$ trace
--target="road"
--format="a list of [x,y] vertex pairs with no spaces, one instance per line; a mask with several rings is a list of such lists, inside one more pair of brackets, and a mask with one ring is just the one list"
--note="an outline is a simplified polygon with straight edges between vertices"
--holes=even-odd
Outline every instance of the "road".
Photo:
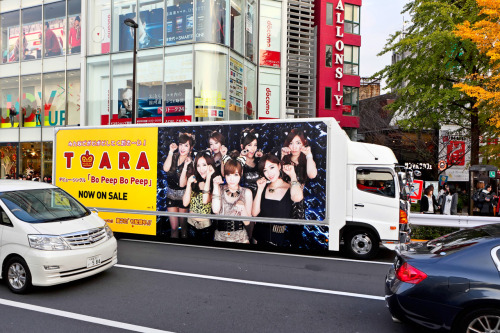
[[242,249],[214,248],[122,239],[118,241],[119,251],[119,264],[106,272],[93,277],[63,285],[45,288],[36,288],[28,295],[14,295],[4,285],[0,286],[1,332],[12,331],[89,332],[122,332],[126,330],[148,332],[160,331],[179,332],[411,332],[425,332],[420,328],[393,323],[384,302],[384,278],[393,255],[386,250],[373,262],[352,261],[336,256],[316,256],[250,251]]

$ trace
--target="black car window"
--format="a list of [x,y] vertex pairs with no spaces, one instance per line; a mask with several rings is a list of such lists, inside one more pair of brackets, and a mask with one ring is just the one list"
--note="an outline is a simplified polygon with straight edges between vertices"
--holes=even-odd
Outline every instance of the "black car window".
[[432,253],[437,253],[444,252],[448,254],[462,249],[468,247],[477,243],[482,239],[487,237],[491,237],[491,233],[489,233],[487,228],[472,228],[458,231],[435,239],[428,242],[427,245],[430,249]]

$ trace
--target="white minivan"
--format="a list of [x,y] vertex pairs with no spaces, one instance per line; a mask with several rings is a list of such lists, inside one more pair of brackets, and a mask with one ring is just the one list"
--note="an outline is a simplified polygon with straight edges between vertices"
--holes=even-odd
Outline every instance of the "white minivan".
[[106,270],[117,263],[117,243],[110,228],[97,214],[91,212],[68,193],[53,185],[32,181],[0,180],[0,252],[1,276],[14,293],[25,293],[33,286],[47,286],[59,284],[90,276]]

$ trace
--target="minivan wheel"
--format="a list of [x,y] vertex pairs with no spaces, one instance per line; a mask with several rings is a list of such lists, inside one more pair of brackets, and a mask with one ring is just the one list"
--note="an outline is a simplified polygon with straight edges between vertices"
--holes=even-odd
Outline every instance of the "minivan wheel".
[[28,292],[32,285],[31,274],[27,264],[21,257],[16,256],[11,258],[10,258],[5,266],[5,268],[3,276],[9,288],[12,292],[20,294]]
[[378,239],[373,232],[367,229],[355,229],[347,232],[344,236],[344,243],[349,256],[356,259],[365,259],[365,260],[373,258],[377,254],[379,247],[379,243]]
[[487,308],[485,309],[479,309],[471,312],[464,317],[460,323],[457,332],[464,333],[474,332],[475,333],[500,333],[500,310],[492,308]]

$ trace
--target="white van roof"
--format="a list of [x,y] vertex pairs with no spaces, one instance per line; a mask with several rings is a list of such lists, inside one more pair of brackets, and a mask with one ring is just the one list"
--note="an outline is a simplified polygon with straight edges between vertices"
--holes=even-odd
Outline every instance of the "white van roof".
[[19,180],[0,180],[0,192],[16,191],[21,190],[41,189],[46,188],[57,188],[54,185],[42,182],[35,181]]

